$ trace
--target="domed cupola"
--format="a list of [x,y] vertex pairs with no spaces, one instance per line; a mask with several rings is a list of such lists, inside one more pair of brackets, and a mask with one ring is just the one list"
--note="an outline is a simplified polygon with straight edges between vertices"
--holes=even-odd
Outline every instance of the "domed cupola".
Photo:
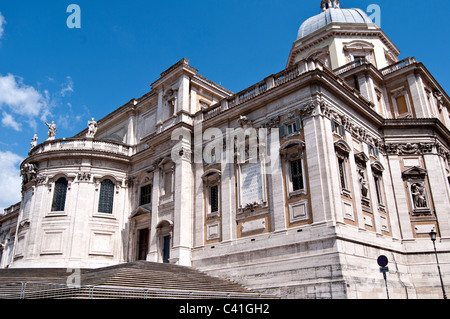
[[332,23],[355,24],[363,24],[372,25],[373,23],[366,13],[359,9],[340,9],[340,2],[337,0],[322,0],[321,7],[323,12],[306,20],[301,26],[298,32],[297,40],[303,38],[328,25]]
[[340,0],[322,0],[320,7],[322,12],[308,19],[302,23],[298,31],[297,37],[290,54],[288,62],[289,66],[303,59],[310,58],[317,58],[323,61],[330,69],[335,69],[356,59],[363,57],[380,69],[396,61],[399,54],[399,50],[395,46],[363,10],[356,8],[347,9],[341,8]]

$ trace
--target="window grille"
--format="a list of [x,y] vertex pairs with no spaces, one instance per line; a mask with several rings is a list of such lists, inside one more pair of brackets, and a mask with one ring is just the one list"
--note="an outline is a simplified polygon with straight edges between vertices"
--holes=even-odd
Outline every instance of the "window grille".
[[218,212],[219,210],[219,198],[218,187],[217,185],[215,186],[210,187],[210,197],[211,213],[214,212]]
[[65,209],[65,204],[68,185],[68,181],[64,178],[61,178],[56,181],[52,205],[52,211],[64,211]]
[[145,205],[151,203],[152,185],[150,185],[152,184],[141,187],[140,200],[140,206]]
[[100,189],[99,206],[98,211],[102,213],[105,213],[112,214],[113,209],[114,191],[114,184],[111,180],[107,179],[103,181],[102,181]]
[[301,158],[297,160],[291,162],[291,175],[292,181],[293,191],[304,189],[302,166]]

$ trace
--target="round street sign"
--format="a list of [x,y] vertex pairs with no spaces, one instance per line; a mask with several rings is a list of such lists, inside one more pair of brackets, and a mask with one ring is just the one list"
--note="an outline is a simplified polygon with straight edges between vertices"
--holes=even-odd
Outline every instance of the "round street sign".
[[388,264],[388,258],[386,256],[382,255],[380,255],[377,260],[378,265],[381,267],[386,267]]

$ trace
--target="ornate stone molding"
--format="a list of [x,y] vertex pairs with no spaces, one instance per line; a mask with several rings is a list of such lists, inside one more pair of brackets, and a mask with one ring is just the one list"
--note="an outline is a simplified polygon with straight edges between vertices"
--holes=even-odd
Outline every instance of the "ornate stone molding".
[[21,169],[22,183],[24,185],[36,179],[38,169],[36,164],[30,163],[25,163]]
[[434,144],[432,143],[388,143],[384,145],[385,154],[392,155],[417,155],[428,154],[432,152]]
[[89,182],[91,179],[91,174],[86,172],[79,172],[77,176],[77,180],[80,182]]
[[309,102],[300,107],[300,113],[303,119],[309,118],[312,117],[319,115],[319,107],[321,104],[321,102],[317,101],[313,101]]
[[272,118],[268,118],[264,123],[262,123],[261,127],[264,128],[279,128],[279,127],[281,123],[281,118],[280,116],[276,116]]
[[367,142],[373,144],[377,146],[380,144],[380,138],[370,135],[367,129],[353,121],[349,116],[338,113],[333,106],[325,102],[321,102],[320,104],[322,115],[331,120],[334,120],[339,122],[344,126],[345,130],[351,134],[355,138],[363,142]]

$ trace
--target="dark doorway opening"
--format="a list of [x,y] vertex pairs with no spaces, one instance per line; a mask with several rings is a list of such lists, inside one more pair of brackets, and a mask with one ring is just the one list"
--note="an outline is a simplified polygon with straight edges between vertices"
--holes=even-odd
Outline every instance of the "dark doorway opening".
[[166,236],[162,239],[164,240],[163,247],[163,263],[169,263],[170,253],[170,242],[171,238],[170,236]]
[[146,260],[148,252],[149,244],[149,229],[147,228],[145,229],[139,230],[139,234],[138,251],[138,260]]

